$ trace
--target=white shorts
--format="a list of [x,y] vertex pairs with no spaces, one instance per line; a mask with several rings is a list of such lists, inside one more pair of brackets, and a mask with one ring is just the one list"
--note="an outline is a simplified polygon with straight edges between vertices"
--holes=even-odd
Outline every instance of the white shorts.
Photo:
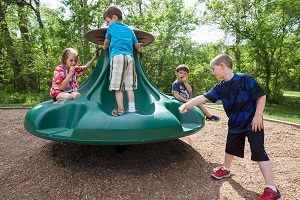
[[127,55],[119,54],[121,55],[116,55],[111,58],[110,61],[110,82],[109,89],[110,91],[117,90],[132,90],[137,89],[137,78],[135,68],[135,64],[134,59],[131,55]]

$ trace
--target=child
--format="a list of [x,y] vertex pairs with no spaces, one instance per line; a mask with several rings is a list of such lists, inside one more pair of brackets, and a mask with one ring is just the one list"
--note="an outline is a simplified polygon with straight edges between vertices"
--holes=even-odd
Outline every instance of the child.
[[135,69],[135,65],[133,55],[133,46],[139,53],[141,52],[140,45],[135,35],[133,30],[126,25],[122,23],[122,13],[121,9],[116,5],[111,6],[105,11],[103,16],[109,27],[105,36],[104,44],[103,49],[107,50],[109,46],[110,65],[111,69],[110,74],[110,80],[109,91],[115,91],[115,95],[118,107],[112,111],[112,116],[120,116],[125,113],[123,103],[123,90],[125,90],[127,94],[128,98],[128,112],[136,112],[134,94],[133,90],[137,88],[137,81]]
[[77,90],[79,88],[78,81],[78,76],[82,74],[83,70],[86,70],[90,68],[99,55],[98,54],[98,49],[95,53],[92,59],[84,66],[76,66],[78,61],[78,53],[72,48],[66,48],[62,53],[61,61],[61,65],[57,66],[54,71],[54,75],[52,81],[52,86],[50,90],[50,95],[54,102],[55,103],[57,103],[66,100],[72,100],[77,98],[81,95],[80,94]]
[[[177,80],[173,82],[172,87],[172,93],[174,94],[174,98],[180,101],[184,102],[188,102],[189,100],[189,93],[193,92],[192,91],[192,88],[187,81],[189,74],[189,70],[188,66],[184,65],[180,65],[176,68],[175,73]],[[198,106],[202,111],[206,117],[206,120],[209,121],[214,121],[216,122],[220,120],[220,119],[218,116],[212,115],[208,112],[202,104],[199,104]]]
[[183,113],[187,112],[187,109],[193,106],[201,104],[207,100],[214,102],[218,100],[222,100],[223,106],[229,119],[228,124],[228,132],[226,144],[224,166],[213,172],[211,175],[217,179],[230,176],[230,167],[235,156],[244,158],[245,137],[247,137],[250,144],[251,154],[252,152],[251,159],[257,162],[260,170],[264,178],[266,186],[262,195],[256,200],[273,200],[282,199],[280,193],[277,189],[274,184],[272,169],[270,161],[264,148],[264,139],[263,118],[262,116],[266,100],[266,95],[256,81],[252,77],[247,74],[237,73],[232,73],[232,67],[233,63],[231,57],[225,53],[217,56],[211,61],[210,65],[214,75],[218,79],[224,79],[218,83],[206,94],[197,97],[179,107],[179,111]]

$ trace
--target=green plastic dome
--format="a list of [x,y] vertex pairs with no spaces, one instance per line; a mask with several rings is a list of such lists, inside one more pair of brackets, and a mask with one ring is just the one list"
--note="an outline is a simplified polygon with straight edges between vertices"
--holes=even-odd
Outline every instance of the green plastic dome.
[[[198,107],[191,108],[185,115],[179,114],[178,107],[182,104],[171,97],[160,92],[149,80],[144,72],[139,58],[135,58],[135,62],[138,81],[138,89],[134,91],[137,113],[130,113],[117,117],[111,116],[111,111],[117,107],[114,92],[108,91],[109,83],[109,59],[102,50],[95,68],[92,73],[84,82],[79,89],[81,96],[75,100],[69,100],[54,104],[52,100],[47,101],[36,105],[29,110],[25,117],[24,126],[27,131],[34,135],[42,138],[56,141],[98,145],[115,145],[136,144],[157,142],[179,138],[192,134],[204,127],[205,121],[204,115]],[[98,29],[87,33],[87,39],[89,34],[101,31],[104,29]],[[124,105],[128,104],[126,94],[124,91]],[[139,41],[142,39],[137,35]],[[141,32],[138,29],[134,32]],[[148,44],[149,42],[149,33],[148,35]]]

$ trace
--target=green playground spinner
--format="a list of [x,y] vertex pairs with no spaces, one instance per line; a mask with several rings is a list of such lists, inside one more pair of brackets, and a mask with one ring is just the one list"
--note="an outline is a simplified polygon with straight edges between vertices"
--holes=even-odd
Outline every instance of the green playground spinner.
[[[157,142],[179,138],[192,134],[204,127],[205,121],[204,115],[198,107],[193,107],[185,114],[179,114],[178,107],[182,104],[169,96],[162,93],[149,81],[142,68],[140,58],[135,58],[135,62],[138,81],[138,89],[134,91],[137,113],[130,113],[117,117],[111,116],[111,111],[117,107],[114,92],[108,91],[109,83],[109,59],[106,55],[104,50],[102,50],[95,68],[92,73],[83,83],[78,90],[82,95],[76,100],[69,100],[54,104],[52,100],[47,101],[37,104],[29,110],[25,117],[24,126],[27,131],[36,136],[46,139],[62,142],[66,142],[99,145],[119,145],[149,143]],[[99,28],[91,31],[86,34],[86,38],[93,43],[102,45],[107,28]],[[135,29],[134,30],[139,42],[144,46],[153,42],[154,38],[151,34]],[[124,105],[128,104],[126,94],[124,91]]]

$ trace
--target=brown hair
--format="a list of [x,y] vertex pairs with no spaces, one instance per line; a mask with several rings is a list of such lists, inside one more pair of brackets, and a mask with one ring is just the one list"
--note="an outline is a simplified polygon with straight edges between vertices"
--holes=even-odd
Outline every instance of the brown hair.
[[75,63],[76,61],[76,65],[78,61],[78,54],[76,50],[72,48],[66,48],[62,53],[61,60],[61,64],[66,64],[66,62],[67,58],[71,55],[69,54],[73,54],[76,58]]
[[182,64],[176,67],[176,72],[183,71],[187,72],[188,73],[189,73],[189,69],[187,65]]
[[211,64],[210,62],[210,66],[217,65],[221,65],[219,64],[224,63],[228,68],[232,69],[233,63],[232,58],[227,54],[221,54],[212,59]]
[[108,7],[104,13],[103,15],[104,21],[107,16],[108,18],[112,19],[112,16],[115,15],[118,17],[118,21],[122,21],[123,20],[122,16],[122,12],[120,8],[116,5],[111,5],[113,6]]

